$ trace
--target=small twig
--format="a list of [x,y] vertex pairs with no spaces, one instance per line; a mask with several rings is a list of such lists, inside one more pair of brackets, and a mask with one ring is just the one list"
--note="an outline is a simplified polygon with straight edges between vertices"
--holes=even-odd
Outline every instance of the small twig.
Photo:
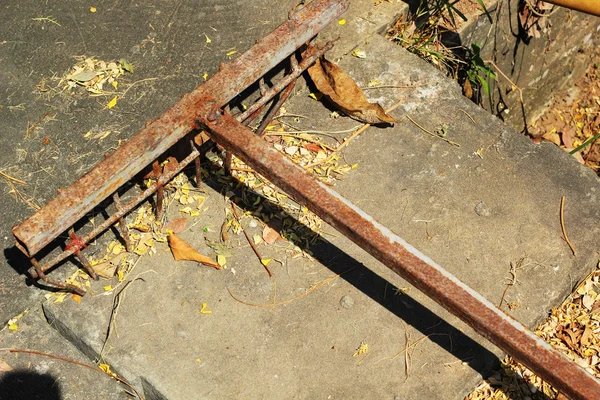
[[[359,125],[352,128],[343,130],[335,131],[331,131],[309,130],[304,130],[298,129],[294,131],[286,131],[280,133],[297,134],[310,134],[323,135],[330,136],[336,134],[340,134],[354,132],[356,129],[362,127]],[[285,125],[295,128],[292,125],[285,123]],[[277,133],[273,131],[272,131],[268,131],[271,132]]]
[[559,7],[553,6],[550,12],[548,13],[541,13],[537,11],[535,6],[533,6],[530,2],[530,0],[526,0],[525,2],[529,10],[535,15],[541,18],[548,17],[552,15],[557,11],[559,10]]
[[263,261],[262,257],[256,248],[256,247],[243,226],[239,217],[237,213],[235,204],[232,201],[231,204],[234,217],[240,226],[246,238],[252,249],[267,272],[270,278],[271,277],[273,276],[272,273],[265,262]]
[[274,303],[252,303],[246,302],[238,298],[233,294],[228,287],[227,290],[231,297],[235,300],[241,303],[249,306],[262,307],[271,307],[278,306],[290,303],[299,299],[305,296],[327,284],[333,281],[342,275],[357,267],[356,266],[350,268],[343,272],[335,275],[313,286],[303,293],[293,298],[285,300],[280,302]]
[[99,367],[83,363],[73,360],[54,355],[47,353],[31,350],[18,349],[2,348],[0,351],[7,351],[13,353],[23,353],[30,354],[39,355],[59,360],[73,364],[85,367],[95,371],[100,372],[107,375],[111,377],[130,388],[135,393],[138,398],[143,399],[143,397],[133,386],[123,379],[118,376],[114,373],[109,373]]
[[102,346],[100,353],[100,359],[109,340],[111,334],[113,330],[112,328],[114,325],[114,329],[116,332],[116,318],[120,304],[121,295],[124,294],[125,289],[134,281],[138,279],[137,278],[132,281],[127,281],[119,292],[114,295],[113,300],[113,306],[111,310],[111,314],[109,318],[109,321],[106,333],[106,337]]
[[567,196],[562,196],[561,200],[560,213],[560,221],[563,235],[566,242],[574,255],[576,255],[576,251],[575,249],[569,240],[569,239],[567,235],[564,223],[564,209],[565,197]]
[[[365,124],[357,130],[348,138],[341,144],[332,152],[330,153],[328,157],[322,160],[317,161],[307,165],[303,168],[308,169],[321,164],[325,163],[329,161],[340,151],[346,146],[355,138],[371,126],[371,124]],[[384,112],[389,113],[397,108],[404,103],[404,100],[398,102]]]
[[16,199],[20,198],[23,202],[36,211],[41,208],[31,199],[27,199],[16,187],[14,182],[21,184],[22,181],[19,181],[11,177],[0,171],[0,177],[4,179],[4,180],[11,190],[9,193],[12,192],[14,193]]
[[523,263],[525,259],[525,257],[520,258],[516,263],[510,263],[510,269],[509,271],[512,276],[511,277],[506,285],[506,287],[502,294],[500,302],[497,308],[501,308],[508,290],[510,287],[516,285],[518,281],[517,278],[517,270],[521,268]]
[[492,60],[488,60],[484,62],[493,66],[499,74],[503,76],[511,85],[511,88],[516,89],[519,94],[519,99],[521,106],[521,110],[523,115],[524,125],[525,132],[528,133],[528,127],[527,118],[524,99],[522,89],[513,82]]
[[48,16],[46,17],[30,18],[34,21],[39,22],[49,22],[61,27],[61,24],[52,16]]
[[274,120],[276,119],[288,117],[299,118],[310,118],[308,117],[303,115],[297,114],[291,114],[285,113],[287,114],[281,114],[273,118]]
[[454,146],[459,147],[460,147],[460,144],[441,136],[434,133],[424,128],[408,115],[406,115],[406,118],[423,131],[428,134],[432,136],[442,140]]
[[505,290],[503,292],[500,302],[498,306],[499,309],[501,309],[506,294],[511,285],[509,284],[507,284]]
[[512,85],[512,88],[516,89],[519,93],[519,97],[522,104],[524,104],[523,95],[521,88],[514,83],[492,60],[488,60],[484,62],[492,65],[496,70],[499,73]]
[[371,86],[361,87],[359,88],[364,91],[364,90],[375,89],[390,88],[409,89],[418,87],[424,85],[412,85],[408,86],[390,85],[379,85],[375,86]]
[[127,92],[135,85],[142,82],[158,80],[160,78],[154,77],[152,78],[147,78],[139,80],[134,82],[130,85],[127,88],[120,96],[120,98],[124,98]]
[[14,181],[13,182],[21,184],[25,184],[25,182],[19,179],[13,177],[5,173],[1,170],[0,171],[0,176],[8,180]]
[[476,123],[472,116],[469,114],[464,110],[459,108],[459,110],[465,114],[474,124]]

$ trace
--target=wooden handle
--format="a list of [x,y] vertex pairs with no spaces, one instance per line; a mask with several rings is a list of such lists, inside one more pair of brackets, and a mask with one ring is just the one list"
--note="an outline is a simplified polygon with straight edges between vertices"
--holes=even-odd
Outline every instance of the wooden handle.
[[596,0],[543,0],[546,2],[554,4],[560,6],[583,12],[591,15],[600,16],[600,1]]

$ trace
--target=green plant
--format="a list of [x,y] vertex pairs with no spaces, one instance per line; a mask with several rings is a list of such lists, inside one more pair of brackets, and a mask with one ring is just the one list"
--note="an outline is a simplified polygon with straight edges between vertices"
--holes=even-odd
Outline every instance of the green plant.
[[[400,17],[387,34],[389,39],[396,42],[409,51],[437,66],[450,77],[462,83],[466,81],[468,87],[464,93],[471,99],[473,95],[473,89],[480,88],[489,96],[489,81],[496,78],[495,74],[483,61],[480,54],[480,47],[477,43],[472,44],[470,49],[456,41],[457,16],[467,22],[467,18],[455,5],[461,0],[422,0],[415,12],[409,15]],[[482,0],[477,1],[491,22],[491,16]],[[476,101],[481,101],[479,96]]]
[[485,64],[480,55],[481,48],[478,44],[474,43],[471,46],[472,55],[471,53],[469,68],[466,72],[468,78],[472,85],[479,86],[483,89],[486,94],[489,95],[489,79],[497,80],[497,76],[490,67]]

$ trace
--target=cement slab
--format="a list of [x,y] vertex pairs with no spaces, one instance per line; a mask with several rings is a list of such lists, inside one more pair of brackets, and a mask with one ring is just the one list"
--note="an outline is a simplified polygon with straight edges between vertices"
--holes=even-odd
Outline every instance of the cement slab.
[[5,326],[0,332],[0,359],[4,364],[0,371],[0,399],[5,400],[23,399],[64,400],[89,399],[123,400],[130,398],[119,383],[100,371],[94,371],[83,366],[38,354],[9,352],[8,349],[36,351],[92,366],[93,362],[89,359],[47,323],[40,306],[30,310],[15,323],[16,329],[12,330]]
[[[500,352],[447,312],[334,231],[328,228],[323,240],[310,248],[315,260],[291,257],[276,245],[259,247],[264,256],[282,261],[270,263],[276,278],[270,280],[241,234],[231,238],[227,269],[218,271],[187,262],[174,263],[167,250],[141,259],[121,301],[115,322],[119,332],[109,338],[103,356],[122,376],[141,387],[149,398],[448,398],[461,398],[496,365]],[[363,86],[375,78],[383,85],[414,86],[366,91],[370,97],[388,106],[403,98],[403,105],[393,113],[401,122],[387,129],[371,128],[347,147],[343,157],[350,163],[358,163],[358,168],[337,184],[335,189],[495,303],[499,303],[511,274],[511,264],[517,267],[517,284],[509,289],[503,310],[533,328],[597,263],[598,178],[555,146],[534,144],[462,97],[457,85],[441,76],[434,68],[376,35],[363,43],[368,58],[345,57],[340,64]],[[78,345],[97,356],[104,343],[116,294],[103,292],[100,284],[81,303],[45,304],[44,308],[53,325]],[[220,193],[224,188],[212,181],[206,211],[183,238],[201,251],[211,255],[204,238],[215,242],[227,202]],[[330,111],[303,93],[294,97],[286,107],[289,112],[307,115],[303,128],[333,131],[356,125],[347,118],[330,119]],[[559,208],[562,195],[568,199],[564,220],[578,255],[573,256],[561,236]],[[443,131],[459,148],[429,135],[408,120],[407,115],[430,132]],[[251,224],[250,217],[244,220],[251,236],[262,231],[262,221]],[[368,354],[354,356],[362,343],[369,346]],[[290,299],[296,299],[281,305],[268,305]],[[205,302],[210,314],[200,312]],[[576,214],[568,204],[577,204]]]

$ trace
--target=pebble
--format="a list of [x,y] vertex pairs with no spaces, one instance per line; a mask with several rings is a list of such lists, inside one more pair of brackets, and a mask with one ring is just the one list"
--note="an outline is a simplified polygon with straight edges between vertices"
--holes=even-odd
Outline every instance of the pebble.
[[344,308],[349,309],[353,307],[354,306],[354,302],[353,298],[348,295],[344,295],[340,300],[340,306]]
[[474,210],[477,214],[478,215],[482,217],[487,217],[491,216],[491,209],[482,201],[475,206]]
[[252,219],[249,224],[250,227],[252,228],[256,228],[258,225],[257,221],[253,219]]

